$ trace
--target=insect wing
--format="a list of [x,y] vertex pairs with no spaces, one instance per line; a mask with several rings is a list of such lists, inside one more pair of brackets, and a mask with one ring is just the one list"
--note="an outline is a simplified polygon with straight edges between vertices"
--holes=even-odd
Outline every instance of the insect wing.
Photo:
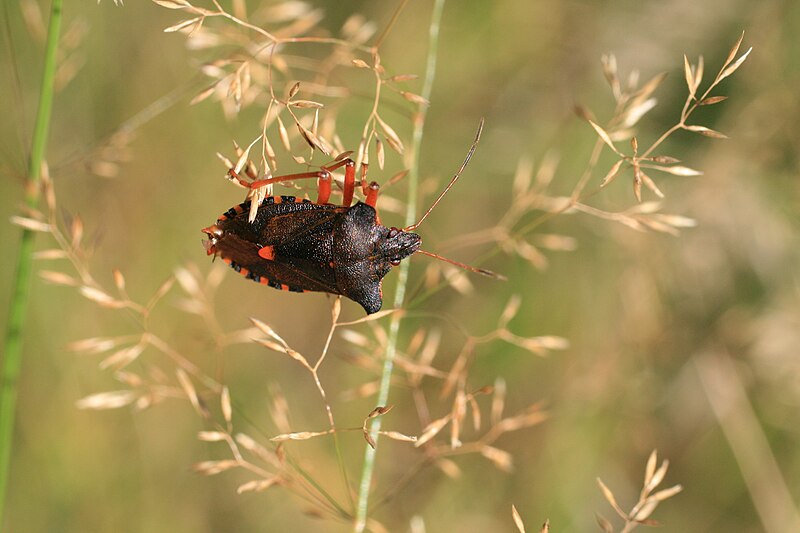
[[224,233],[217,241],[216,248],[220,256],[248,278],[281,289],[293,291],[317,291],[338,294],[333,271],[328,264],[330,260],[330,230],[337,216],[337,208],[307,203],[262,204],[255,219],[252,223],[247,220],[246,211],[219,223]]

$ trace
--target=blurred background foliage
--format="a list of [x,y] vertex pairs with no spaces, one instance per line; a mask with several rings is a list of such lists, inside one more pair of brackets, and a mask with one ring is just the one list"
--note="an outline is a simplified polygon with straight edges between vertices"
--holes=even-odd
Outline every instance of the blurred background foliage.
[[[505,474],[477,455],[458,459],[462,477],[453,480],[430,468],[374,515],[393,531],[406,531],[413,515],[423,516],[428,531],[513,531],[509,505],[515,504],[531,530],[549,517],[554,531],[596,530],[594,512],[612,515],[594,480],[600,475],[627,508],[636,501],[647,454],[655,448],[672,462],[667,484],[682,483],[686,490],[661,506],[654,516],[670,531],[789,531],[798,513],[800,466],[800,287],[798,283],[798,152],[800,140],[800,4],[792,0],[624,1],[499,0],[450,2],[444,13],[438,69],[421,152],[422,178],[446,179],[457,168],[481,117],[487,118],[482,143],[461,181],[421,230],[428,249],[439,250],[455,235],[492,226],[509,207],[513,175],[522,156],[539,163],[550,153],[559,159],[552,190],[568,195],[586,165],[597,135],[572,112],[578,103],[608,118],[614,107],[598,58],[614,51],[622,72],[639,69],[644,80],[664,70],[670,74],[656,94],[660,103],[639,123],[637,136],[650,142],[677,120],[686,93],[681,56],[705,56],[708,72],[714,72],[743,29],[754,51],[747,63],[716,92],[732,98],[698,113],[698,122],[730,135],[729,141],[682,133],[670,137],[663,151],[706,173],[702,177],[662,177],[666,211],[695,218],[699,225],[676,238],[575,214],[555,217],[541,231],[574,236],[579,246],[574,252],[547,252],[548,269],[536,270],[524,259],[497,254],[486,265],[508,276],[507,284],[473,277],[474,293],[440,292],[409,316],[404,335],[446,313],[476,336],[492,329],[512,293],[524,301],[511,329],[522,335],[559,335],[570,339],[571,348],[540,358],[500,342],[480,347],[469,379],[473,389],[506,378],[509,412],[544,399],[552,416],[542,425],[504,437],[497,445],[515,455],[515,470]],[[199,57],[186,49],[184,38],[160,30],[177,22],[175,13],[146,2],[129,1],[124,7],[86,2],[65,5],[65,26],[86,34],[75,53],[76,77],[57,94],[48,158],[62,209],[82,217],[94,252],[89,263],[99,279],[110,285],[112,267],[123,270],[131,293],[146,299],[177,266],[192,262],[209,271],[199,232],[243,195],[223,179],[215,151],[230,153],[231,138],[244,144],[257,135],[260,110],[248,110],[228,121],[215,103],[187,104],[205,86],[196,74]],[[182,402],[166,402],[148,410],[80,411],[74,406],[79,397],[119,387],[92,357],[67,352],[65,345],[80,338],[127,333],[132,325],[121,315],[95,307],[72,289],[34,281],[7,512],[9,531],[120,531],[175,532],[348,530],[310,517],[305,506],[283,490],[237,496],[238,473],[203,478],[190,470],[191,464],[219,455],[219,447],[195,440],[202,423]],[[16,1],[3,6],[0,204],[4,220],[19,210],[44,41]],[[288,294],[262,288],[227,272],[215,303],[226,328],[243,327],[250,315],[266,321],[302,353],[320,353],[331,313],[325,296]],[[298,430],[326,425],[309,377],[284,357],[250,344],[226,351],[225,381],[250,418],[267,420],[269,383],[280,382]],[[392,73],[423,73],[431,2],[410,2],[382,47],[383,62]],[[101,178],[88,171],[93,151],[124,123],[164,97],[175,101],[137,128],[115,178]],[[215,363],[199,322],[185,319],[172,294],[157,316],[161,332],[181,342],[197,363],[213,369]],[[335,33],[352,13],[361,13],[383,28],[394,10],[394,2],[313,0],[326,14],[319,27]],[[371,102],[366,81],[338,115],[338,131],[345,144],[356,144]],[[297,443],[292,449],[317,476],[338,482],[329,441]],[[377,483],[388,488],[413,455],[400,443],[381,441]],[[365,373],[337,362],[323,376],[328,390],[340,392],[364,382]],[[634,204],[628,175],[620,177],[594,201],[611,211]],[[395,409],[385,423],[407,433],[418,433],[407,397],[394,390]],[[372,403],[334,401],[343,425],[358,425]],[[443,321],[442,361],[452,361],[464,339]],[[348,463],[358,472],[364,441],[357,432],[342,439]],[[19,229],[0,223],[0,238],[7,255],[15,253]],[[0,300],[7,302],[14,261],[0,261]],[[390,154],[385,171],[372,170],[375,179],[387,179],[402,163]],[[423,276],[427,258],[412,258],[412,289]],[[595,184],[615,160],[605,151],[593,179]],[[450,255],[469,262],[488,248],[459,250]],[[345,357],[350,345],[336,339],[331,354]],[[396,119],[400,135],[409,138],[409,121]],[[357,319],[362,311],[346,301],[344,313]],[[384,223],[400,225],[400,215],[384,214]],[[785,486],[794,502],[773,497]]]

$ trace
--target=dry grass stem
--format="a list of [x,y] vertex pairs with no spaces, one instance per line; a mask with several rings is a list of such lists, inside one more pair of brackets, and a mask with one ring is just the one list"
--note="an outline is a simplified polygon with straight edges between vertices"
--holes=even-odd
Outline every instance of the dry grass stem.
[[765,531],[774,532],[798,529],[800,525],[800,512],[793,500],[790,488],[772,451],[736,368],[729,356],[723,353],[706,353],[695,358],[693,362],[699,374],[703,389],[710,402],[714,415],[721,427],[737,461]]
[[[499,345],[512,355],[544,357],[571,348],[568,340],[524,323],[522,294],[512,294],[493,325],[473,331],[446,315],[415,313],[425,300],[446,287],[465,295],[476,290],[469,276],[437,261],[428,266],[416,298],[403,304],[407,270],[402,278],[395,308],[352,319],[340,296],[330,298],[330,323],[319,336],[319,350],[304,348],[289,331],[258,316],[231,327],[215,298],[227,271],[215,264],[206,273],[193,264],[181,265],[146,298],[130,288],[121,269],[97,276],[90,266],[87,241],[95,221],[63,216],[50,175],[45,171],[40,187],[46,204],[11,217],[12,224],[50,236],[55,243],[34,257],[54,264],[38,274],[56,290],[73,289],[90,304],[130,319],[121,334],[99,335],[69,343],[68,350],[99,358],[98,365],[120,384],[112,390],[90,394],[76,403],[81,409],[150,408],[166,401],[183,402],[204,424],[196,437],[224,455],[194,464],[194,471],[209,476],[234,471],[246,474],[236,493],[264,492],[272,488],[290,491],[317,515],[359,528],[385,529],[374,517],[375,509],[408,485],[421,469],[432,466],[455,480],[460,474],[459,456],[480,456],[500,472],[513,472],[515,459],[503,437],[542,424],[551,414],[538,397],[520,408],[502,375],[489,377],[488,385],[473,375],[474,362]],[[152,0],[178,16],[164,31],[185,38],[190,51],[208,59],[198,69],[208,82],[190,103],[216,102],[230,118],[251,107],[261,117],[255,131],[228,156],[218,153],[228,181],[244,189],[251,202],[250,221],[255,219],[261,199],[273,194],[273,183],[252,189],[249,184],[276,176],[279,163],[315,170],[353,156],[358,169],[404,167],[382,186],[414,180],[407,198],[392,188],[380,198],[381,213],[415,211],[421,129],[431,89],[419,88],[416,75],[392,72],[380,49],[406,2],[402,2],[384,30],[360,16],[351,16],[336,31],[320,31],[321,11],[304,2],[279,2],[248,12],[243,1],[229,7],[213,0],[200,6],[187,0]],[[640,84],[637,76],[621,77],[615,56],[603,55],[602,68],[615,106],[609,118],[601,121],[586,107],[577,110],[597,137],[584,169],[564,195],[552,191],[561,171],[558,157],[551,152],[538,163],[521,156],[510,187],[508,207],[492,227],[462,234],[441,247],[445,250],[489,246],[486,258],[498,252],[517,257],[536,270],[548,268],[551,253],[572,251],[578,246],[575,236],[540,231],[543,224],[561,215],[587,215],[638,230],[674,234],[695,224],[691,218],[662,212],[661,179],[671,176],[694,178],[704,173],[662,152],[670,136],[681,131],[722,139],[724,134],[690,121],[699,107],[720,104],[727,97],[715,94],[721,81],[735,73],[751,52],[739,53],[741,38],[703,91],[704,60],[682,59],[687,94],[677,122],[649,143],[636,127],[657,104],[654,94],[664,79],[661,73]],[[263,347],[302,376],[302,383],[280,386],[283,376],[267,386],[269,428],[258,428],[239,401],[243,396],[220,368],[242,345]],[[736,421],[726,415],[724,400],[733,393],[707,376],[701,361],[699,368],[716,413],[743,468],[769,531],[778,528],[766,515],[782,512],[787,524],[796,522],[798,512],[787,502],[782,477],[767,469],[774,490],[764,490],[754,465],[770,464],[771,454],[760,445],[744,446]],[[359,433],[373,450],[381,435],[418,462],[403,478],[373,482],[369,473],[358,500],[350,449]],[[639,500],[626,512],[610,488],[598,479],[599,488],[628,533],[639,525],[656,525],[650,517],[659,504],[682,491],[680,484],[660,490],[670,463],[658,463],[655,450],[648,459]],[[310,440],[331,444],[338,472],[335,489],[309,465],[320,458],[304,455]],[[94,172],[111,177],[128,155],[131,132],[116,138],[94,164]],[[175,337],[155,316],[168,299],[202,342]],[[628,207],[610,209],[597,202],[597,196],[629,173],[634,196]],[[337,114],[357,95],[367,95],[367,103],[355,126]],[[302,422],[294,392],[303,386],[310,416],[325,416],[325,421]],[[329,377],[351,367],[360,381],[343,386]],[[22,2],[32,32],[41,26],[32,2]],[[332,170],[334,195],[344,192],[344,169]],[[280,183],[313,198],[314,183]],[[62,65],[63,84],[74,76],[75,59]],[[512,504],[512,517],[518,531],[525,533],[523,519]],[[383,419],[394,407],[382,399],[390,391],[397,397],[391,419]],[[612,521],[597,515],[601,530],[615,532]],[[598,166],[609,149],[616,159],[607,169]],[[215,368],[195,352],[202,346],[219,366]],[[355,409],[347,403],[366,398],[372,403]],[[367,499],[377,491],[384,495],[367,508]],[[475,150],[477,137],[461,169]]]

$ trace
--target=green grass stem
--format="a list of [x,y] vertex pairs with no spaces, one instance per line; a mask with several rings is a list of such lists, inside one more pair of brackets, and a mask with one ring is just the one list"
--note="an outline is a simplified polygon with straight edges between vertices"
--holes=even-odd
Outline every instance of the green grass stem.
[[[366,526],[369,498],[375,464],[381,421],[381,417],[375,417],[371,427],[371,436],[377,447],[366,446],[356,510],[356,518],[354,530],[359,533],[363,532]],[[408,195],[405,226],[409,226],[416,222],[420,151],[423,135],[427,107],[422,105],[414,125],[412,144],[409,156]],[[435,0],[429,30],[429,43],[424,83],[421,96],[428,101],[430,100],[436,67],[440,24],[445,0]],[[380,386],[376,406],[387,406],[400,326],[400,314],[392,314]],[[399,267],[398,278],[393,304],[394,309],[401,307],[405,299],[410,261],[403,261]]]
[[[0,384],[0,530],[3,523],[14,429],[18,380],[22,361],[23,333],[33,268],[34,231],[23,229],[19,246],[16,274],[13,284],[8,322],[4,344],[4,356],[2,362],[2,380]],[[44,59],[42,82],[37,114],[32,141],[25,198],[28,207],[36,209],[39,202],[40,177],[48,136],[53,100],[57,53],[61,22],[62,0],[53,0]]]

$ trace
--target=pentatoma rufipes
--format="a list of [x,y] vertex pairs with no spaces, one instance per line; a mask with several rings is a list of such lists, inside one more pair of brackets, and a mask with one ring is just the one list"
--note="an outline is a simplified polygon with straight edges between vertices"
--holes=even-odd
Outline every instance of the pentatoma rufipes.
[[[231,169],[231,178],[253,191],[270,184],[310,178],[318,179],[318,196],[316,202],[293,196],[267,196],[259,203],[254,219],[250,221],[251,199],[233,207],[219,217],[215,224],[201,230],[209,237],[205,244],[209,255],[219,256],[239,273],[252,280],[278,289],[296,292],[314,291],[342,295],[360,304],[368,314],[378,312],[382,305],[381,283],[384,276],[403,259],[417,252],[443,260],[475,272],[494,277],[500,277],[489,271],[472,267],[420,250],[421,237],[413,232],[435,207],[460,176],[475,151],[483,125],[482,121],[476,137],[460,168],[433,204],[415,224],[401,229],[381,225],[376,208],[379,186],[376,182],[366,183],[367,165],[361,164],[360,186],[365,199],[351,206],[355,190],[356,165],[347,153],[316,171],[273,177],[246,183]],[[342,206],[329,203],[333,171],[343,167],[344,171]]]

